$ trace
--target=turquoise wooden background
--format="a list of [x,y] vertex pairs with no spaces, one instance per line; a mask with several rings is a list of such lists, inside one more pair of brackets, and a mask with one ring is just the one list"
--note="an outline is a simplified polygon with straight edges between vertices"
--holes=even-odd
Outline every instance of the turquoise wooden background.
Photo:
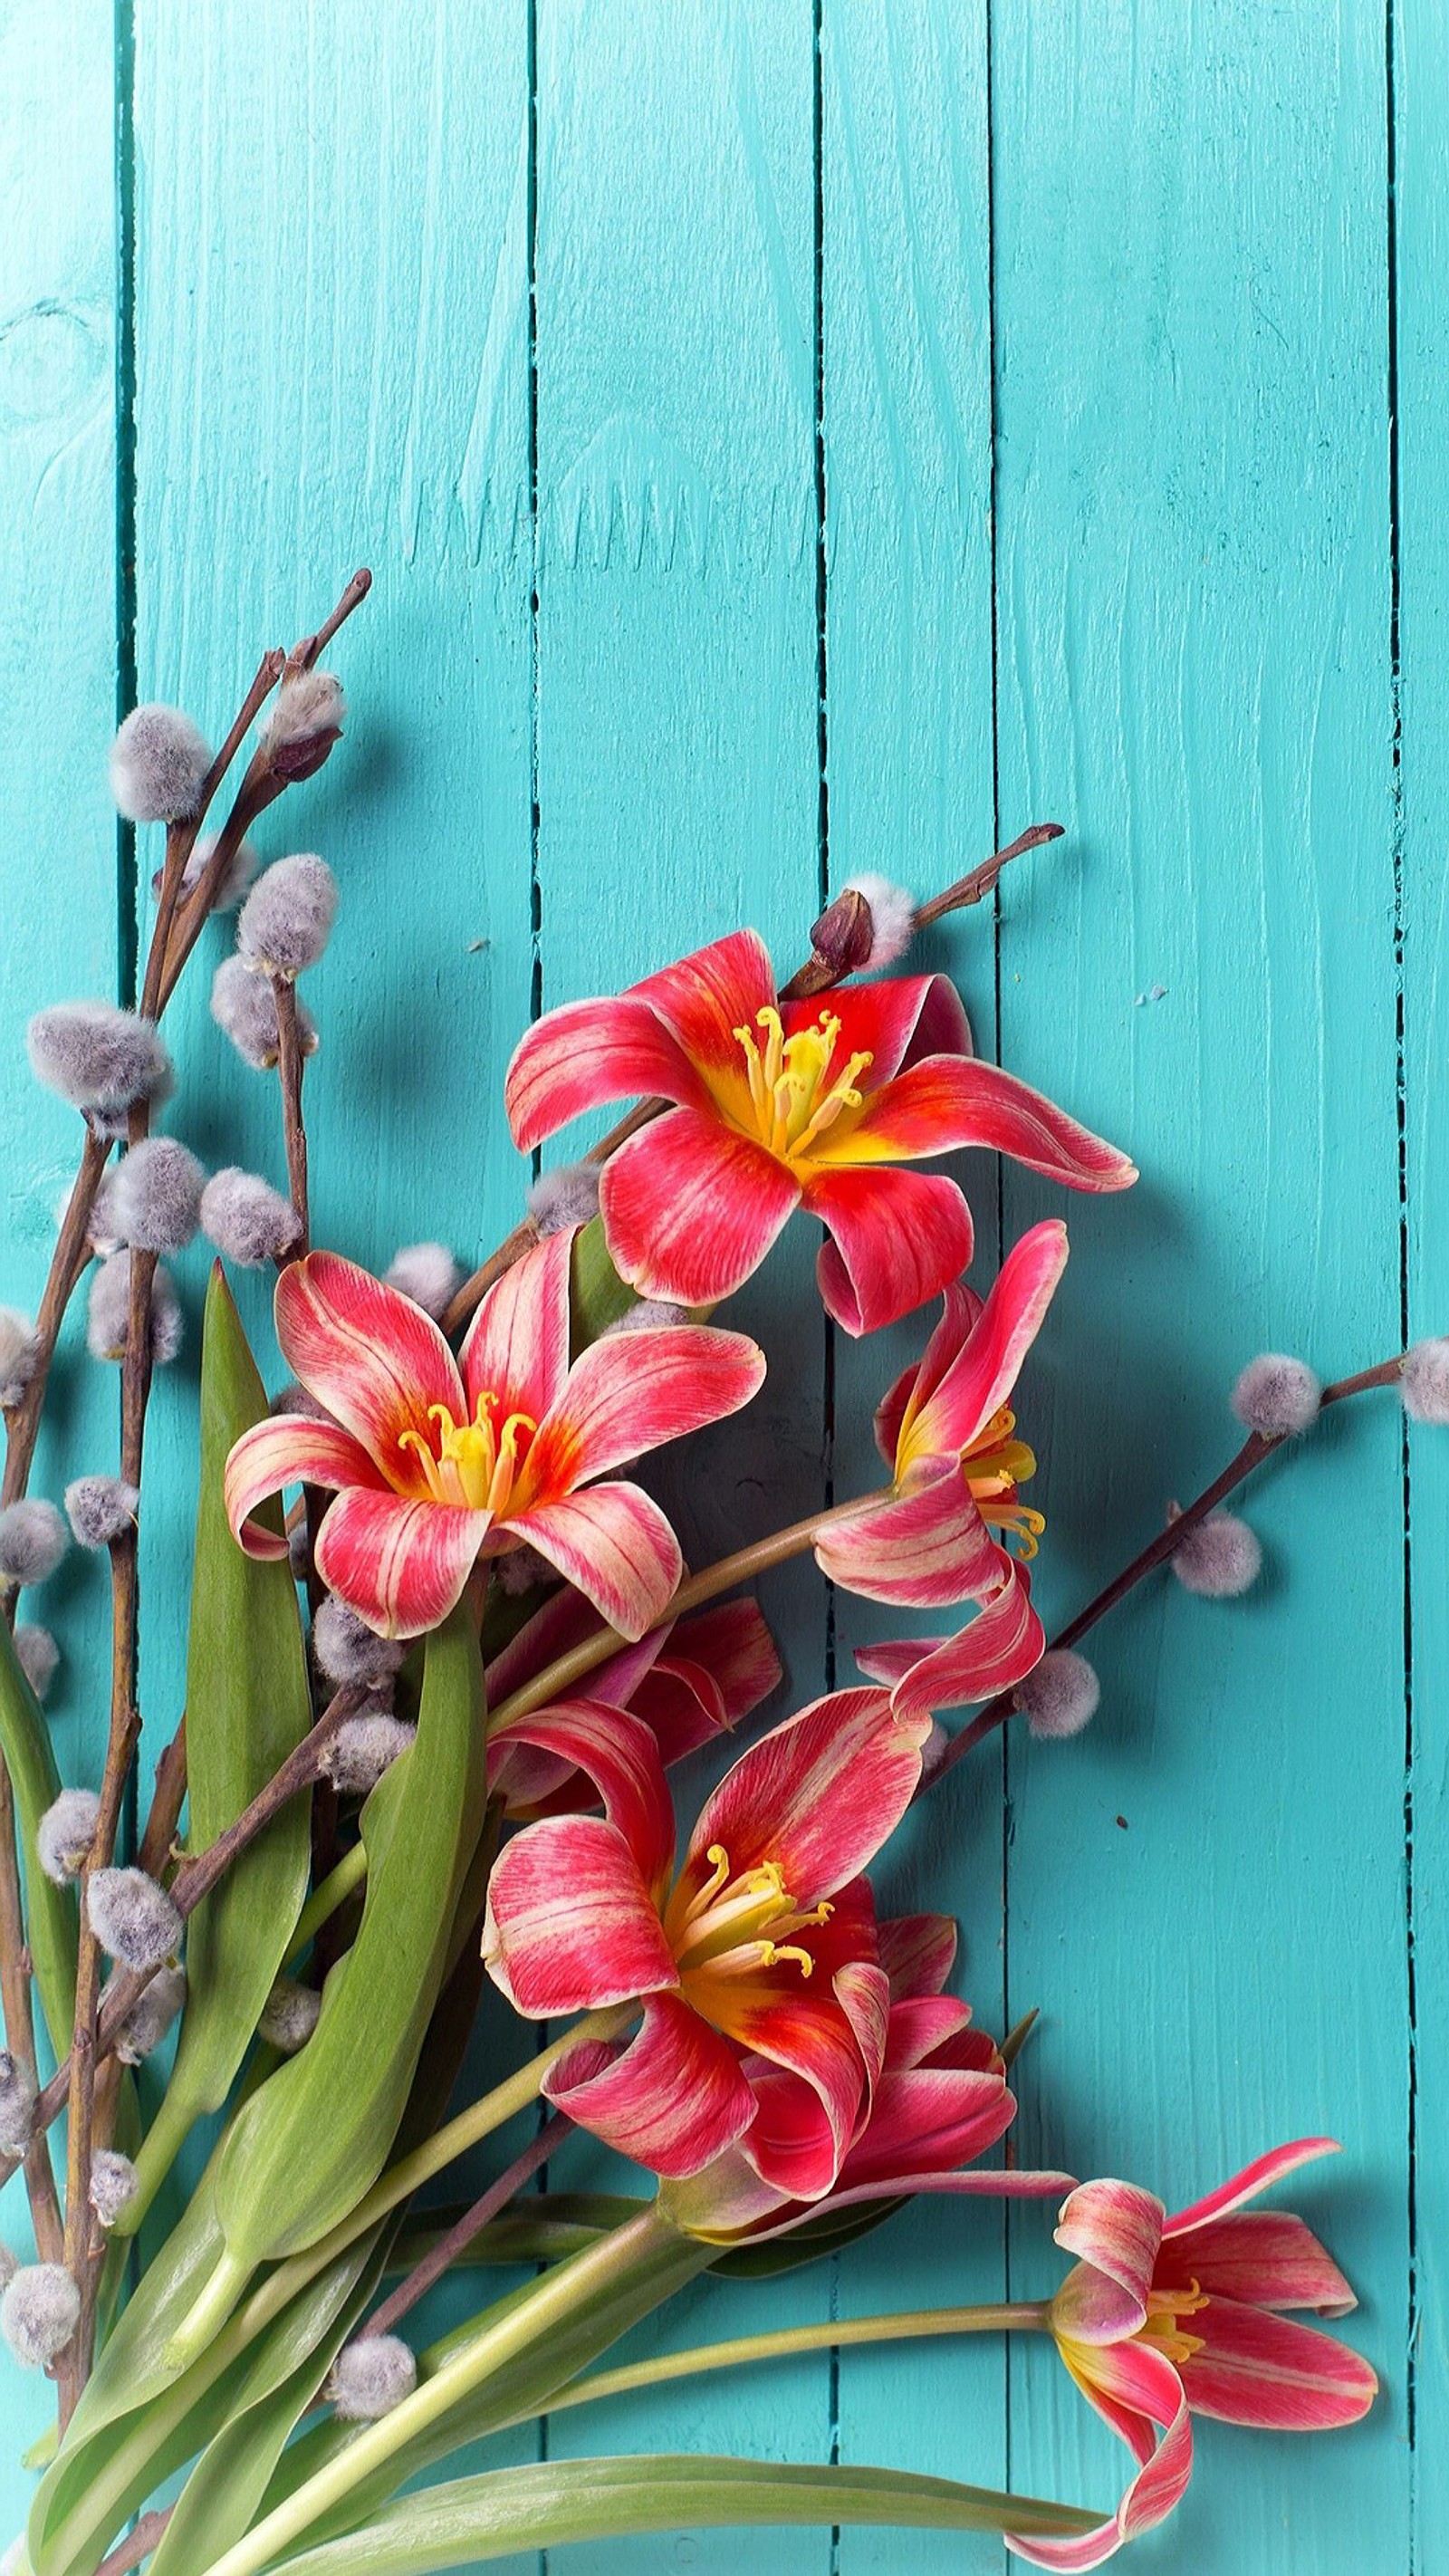
[[[0,1010],[4,1159],[0,1296],[33,1301],[74,1137],[24,1077],[19,1032],[39,999],[127,987],[146,904],[102,789],[117,696],[173,694],[219,728],[261,646],[303,629],[363,559],[378,587],[337,654],[356,712],[347,746],[265,843],[323,848],[343,879],[345,918],[314,992],[326,1044],[310,1084],[320,1234],[376,1262],[421,1232],[475,1252],[513,1220],[522,1178],[498,1106],[504,1052],[533,1005],[608,986],[748,917],[792,963],[822,888],[870,865],[928,891],[1044,813],[1069,834],[939,941],[988,1046],[1134,1149],[1146,1177],[1132,1200],[1070,1207],[1075,1257],[1025,1408],[1045,1462],[1047,1607],[1069,1608],[1227,1454],[1230,1377],[1264,1343],[1304,1349],[1328,1375],[1449,1323],[1449,1131],[1438,1118],[1448,679],[1449,18],[1433,0],[1096,0],[513,0],[367,9],[329,0],[0,1],[0,770],[7,810]],[[1022,2152],[1192,2195],[1277,2136],[1327,2127],[1350,2152],[1299,2192],[1355,2278],[1384,2400],[1362,2433],[1304,2445],[1205,2428],[1190,2503],[1141,2563],[1209,2576],[1369,2576],[1443,2567],[1449,2540],[1449,2383],[1444,2332],[1449,1456],[1384,1404],[1357,1410],[1253,1497],[1269,1577],[1237,1610],[1156,1588],[1101,1633],[1104,1712],[1085,1740],[1055,1751],[1015,1736],[918,1817],[890,1892],[956,1906],[982,2018],[1045,2008],[1023,2072]],[[561,2419],[551,2439],[891,2460],[1107,2501],[1121,2467],[1044,2349],[849,2355],[661,2398],[635,2420]],[[768,1478],[793,1510],[862,1467],[869,1407],[909,1342],[834,1350],[778,1271],[748,1301],[781,1356],[758,1430],[702,1516],[716,1537],[760,1524]],[[1046,2285],[1055,2275],[1040,2215],[1000,2228],[986,2209],[906,2218],[845,2261],[764,2295],[702,2289],[669,2332]],[[854,2533],[683,2537],[576,2553],[591,2576],[725,2576],[769,2562],[816,2576],[958,2569],[960,2541]],[[178,1009],[179,1126],[203,1155],[276,1161],[272,1103],[225,1062],[199,995]],[[163,1573],[186,1537],[185,1387],[165,1387],[154,1419],[173,1499],[150,1516],[147,1708],[174,1714],[178,1616]],[[100,1584],[79,1566],[51,1586],[68,1665],[53,1705],[66,1768],[98,1758]],[[805,1587],[774,1595],[799,1696],[819,1686],[831,1639]],[[68,1440],[107,1457],[113,1395],[73,1364],[60,1390]],[[1013,1171],[998,1210],[1008,1236],[1054,1201]],[[869,1614],[842,1600],[833,1644],[842,1667]],[[5,2379],[7,2431],[41,2409]]]

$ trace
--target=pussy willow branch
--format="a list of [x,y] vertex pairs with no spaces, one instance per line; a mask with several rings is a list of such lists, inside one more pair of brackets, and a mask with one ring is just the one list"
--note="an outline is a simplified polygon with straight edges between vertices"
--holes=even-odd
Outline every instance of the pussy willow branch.
[[[1159,1532],[1051,1641],[1052,1650],[1070,1649],[1149,1575],[1168,1562],[1186,1537],[1271,1456],[1304,1434],[1261,1435],[1251,1432],[1219,1475]],[[988,1701],[966,1727],[953,1737],[922,1784],[922,1791],[935,1785],[968,1753],[1018,1710],[1014,1692],[1009,1690]],[[1398,1383],[1404,1356],[1400,1354],[1323,1387],[1318,1416],[1337,1404],[1359,1394]]]
[[308,1152],[302,1105],[302,1090],[305,1061],[302,1043],[295,981],[289,976],[277,975],[272,978],[278,1029],[277,1069],[281,1100],[284,1145],[290,1197],[302,1230],[290,1257],[301,1257],[308,1249],[310,1226]]
[[555,2112],[514,2161],[462,2216],[442,2235],[369,2318],[360,2331],[358,2341],[391,2332],[522,2187],[533,2178],[570,2133],[574,2124],[567,2114]]
[[[1062,836],[1064,827],[1055,823],[1036,824],[941,894],[916,908],[913,926],[920,931],[952,912],[977,904],[993,891],[1004,869],[1013,859]],[[539,1240],[537,1226],[526,1217],[457,1291],[443,1317],[443,1329],[451,1335],[465,1324],[488,1289]],[[835,963],[817,951],[780,989],[781,1001],[804,999],[832,988],[855,969],[846,957]],[[652,1098],[638,1104],[587,1151],[584,1161],[601,1167],[623,1143],[670,1104]]]

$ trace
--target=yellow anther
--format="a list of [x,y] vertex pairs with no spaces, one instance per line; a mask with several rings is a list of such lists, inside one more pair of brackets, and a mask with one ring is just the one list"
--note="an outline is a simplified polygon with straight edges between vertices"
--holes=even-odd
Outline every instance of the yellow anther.
[[754,1033],[743,1025],[732,1032],[743,1051],[755,1131],[760,1141],[782,1161],[803,1156],[843,1115],[857,1113],[865,1103],[856,1081],[874,1060],[869,1050],[856,1051],[833,1081],[828,1077],[842,1025],[838,1015],[823,1009],[815,1025],[802,1028],[786,1039],[779,1009],[767,1004],[756,1013],[756,1028],[765,1034],[763,1053]]
[[695,1902],[707,1902],[723,1888],[730,1876],[730,1865],[727,1849],[722,1844],[714,1843],[707,1848],[706,1857],[711,1865],[712,1876],[701,1888]]
[[767,1861],[746,1873],[740,1884],[752,1894],[762,1894],[786,1898],[785,1878],[781,1867],[776,1863]]
[[803,1978],[808,1979],[813,1972],[814,1962],[809,1953],[802,1947],[792,1944],[777,1945],[767,1939],[760,1944],[760,1964],[768,1969],[786,1961],[792,1961],[798,1964]]

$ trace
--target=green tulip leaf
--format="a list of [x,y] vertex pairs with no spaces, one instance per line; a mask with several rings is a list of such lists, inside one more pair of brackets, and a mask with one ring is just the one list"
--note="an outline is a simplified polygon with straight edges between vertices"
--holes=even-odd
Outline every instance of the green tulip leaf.
[[23,1864],[27,1938],[46,2027],[58,2062],[68,2052],[72,2033],[78,1944],[78,1907],[73,1889],[55,1885],[40,1867],[35,1855],[35,1835],[40,1818],[61,1792],[62,1784],[45,1719],[17,1656],[8,1622],[0,1619],[0,1748],[11,1778]]

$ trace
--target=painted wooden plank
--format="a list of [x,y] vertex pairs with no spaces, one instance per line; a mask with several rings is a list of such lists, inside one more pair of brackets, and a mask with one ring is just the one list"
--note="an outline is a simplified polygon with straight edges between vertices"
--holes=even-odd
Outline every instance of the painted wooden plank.
[[[51,1254],[54,1206],[73,1180],[81,1137],[77,1116],[35,1084],[24,1055],[23,1028],[40,1002],[117,994],[118,985],[116,826],[104,775],[116,693],[114,85],[110,18],[64,0],[54,11],[7,10],[0,27],[0,753],[7,790],[6,934],[0,946],[0,1104],[6,1141],[0,1301],[34,1312]],[[103,1570],[73,1557],[48,1586],[22,1600],[22,1615],[51,1625],[64,1653],[50,1703],[58,1754],[68,1778],[96,1778],[105,1740],[99,1698],[85,1680],[106,1640]],[[58,1499],[78,1446],[102,1466],[114,1460],[115,1390],[85,1358],[82,1327],[68,1326],[33,1491]],[[5,2440],[0,2457],[0,2531],[8,2535],[23,2519],[32,2485],[16,2456],[53,2413],[53,2389],[36,2374],[21,2379],[6,2359]],[[24,2188],[17,2181],[6,2195],[0,2230],[17,2247],[27,2240]]]
[[[814,475],[812,53],[809,14],[743,0],[715,13],[655,5],[601,12],[574,0],[542,0],[538,29],[539,886],[543,1002],[613,987],[746,919],[755,922],[789,972],[818,906]],[[750,1418],[681,1476],[660,1470],[691,1561],[703,1562],[817,1498],[823,1474],[823,1346],[803,1235],[729,1311],[767,1342],[773,1373]],[[828,2447],[829,2375],[825,2361],[658,2392],[648,2409],[651,2441],[780,2457],[820,2458]],[[820,2314],[829,2279],[813,2272],[779,2294],[709,2282],[677,2304],[645,2345],[740,2331],[777,2313]],[[823,1631],[818,1581],[771,1584],[765,1600],[789,1661],[792,1707],[821,1688]],[[688,2566],[735,2576],[740,2537],[725,2531],[590,2549],[591,2576]],[[549,2433],[557,2452],[638,2445],[640,2417],[625,2406],[560,2417]],[[825,2570],[828,2535],[791,2537],[791,2565]]]
[[[1449,1329],[1449,1254],[1442,1217],[1449,1180],[1449,1134],[1443,1112],[1449,969],[1449,927],[1442,821],[1446,782],[1442,711],[1446,672],[1445,612],[1449,596],[1449,528],[1444,509],[1443,369],[1449,345],[1444,266],[1449,189],[1440,137],[1449,87],[1449,35],[1439,11],[1406,4],[1395,12],[1396,191],[1397,379],[1402,755],[1402,877],[1407,1330],[1412,1339]],[[1407,2357],[1414,2404],[1413,2568],[1428,2571],[1442,2563],[1449,2540],[1449,2356],[1444,2335],[1449,2275],[1449,2182],[1441,2146],[1449,2073],[1449,1839],[1444,1788],[1449,1731],[1449,1651],[1445,1575],[1449,1552],[1449,1442],[1439,1429],[1410,1427],[1408,1449],[1411,1542],[1412,1684],[1408,1787],[1412,1843],[1412,2050],[1414,2173],[1413,2291]]]
[[[823,400],[829,545],[827,639],[831,886],[875,868],[926,895],[963,873],[993,845],[991,395],[986,12],[921,1],[889,13],[853,0],[828,0],[822,16]],[[1006,2475],[1005,2360],[999,2344],[966,2342],[840,2355],[837,2411],[840,2454],[1001,2483]],[[957,1983],[990,2029],[1002,2027],[1001,1764],[995,1759],[958,1778],[913,1819],[880,1879],[885,1906],[953,1910],[963,1933]],[[1004,2294],[1004,2231],[990,2204],[922,2204],[840,2260],[838,2294],[842,2314]],[[870,1419],[883,1390],[920,1347],[929,1321],[920,1315],[861,1344],[836,1336],[834,1460],[837,1494],[866,1490],[881,1479]],[[958,970],[981,1046],[994,1040],[994,931],[990,908],[952,925],[909,962]],[[841,2571],[959,2568],[960,2544],[942,2535],[846,2530],[837,2543]],[[835,1607],[841,1679],[850,1679],[853,1646],[912,1627],[911,1617],[839,1595]],[[996,1173],[979,1157],[970,1178],[987,1276],[996,1251]]]
[[[525,1177],[502,1119],[499,1071],[530,1006],[530,543],[528,450],[528,64],[522,13],[490,0],[383,14],[225,1],[198,19],[176,0],[143,0],[137,12],[139,653],[143,687],[176,693],[212,728],[224,724],[263,644],[290,640],[322,615],[355,565],[371,564],[375,590],[331,654],[354,711],[331,765],[269,814],[257,837],[264,858],[313,847],[336,869],[342,900],[331,950],[304,987],[323,1039],[306,1081],[316,1238],[382,1269],[399,1243],[441,1236],[472,1265],[517,1219]],[[206,1011],[211,974],[231,940],[210,930],[174,1009],[180,1086],[171,1122],[213,1167],[233,1159],[282,1180],[276,1085],[241,1068]],[[157,1640],[163,1567],[188,1561],[195,1349],[158,1395],[153,1431],[158,1510],[150,1517],[147,1708],[159,1735],[179,1706],[178,1642]],[[476,2276],[427,2310],[422,2339],[483,2303]],[[193,1325],[207,1266],[200,1245],[178,1265]],[[270,1350],[267,1282],[246,1279],[248,1322]],[[476,2090],[495,2073],[501,2015],[480,2033]],[[506,2456],[535,2455],[526,2429]]]
[[[1187,14],[1116,2],[1071,27],[1032,0],[998,0],[993,22],[1000,486],[1000,766],[1006,807],[1060,798],[1073,839],[1013,910],[1002,942],[1005,1057],[1134,1147],[1146,1174],[1136,1197],[1074,1212],[1076,1254],[1025,1431],[1048,1456],[1046,1601],[1073,1606],[1231,1446],[1226,1388],[1257,1347],[1303,1348],[1330,1375],[1393,1347],[1398,1334],[1383,26],[1370,12],[1301,6],[1264,14],[1216,1]],[[1388,2382],[1373,2424],[1355,2437],[1300,2446],[1205,2429],[1199,2477],[1170,2547],[1203,2573],[1406,2565],[1402,1539],[1396,1418],[1388,1403],[1338,1423],[1311,1457],[1282,1467],[1248,1508],[1268,1547],[1267,1580],[1240,1608],[1196,1602],[1166,1582],[1102,1634],[1103,1716],[1077,1747],[1012,1746],[1011,2006],[1042,2002],[1050,2021],[1024,2072],[1042,2148],[1081,2170],[1130,2171],[1181,2200],[1280,2135],[1330,2130],[1350,2155],[1290,2195],[1328,2231],[1366,2303],[1357,2331]],[[1122,2464],[1042,2350],[1012,2369],[1012,2476],[1110,2497]],[[1012,2284],[1023,2294],[1054,2276],[1043,2225],[1016,2228]],[[1012,1236],[1050,1200],[1012,1176],[1005,1206]]]

